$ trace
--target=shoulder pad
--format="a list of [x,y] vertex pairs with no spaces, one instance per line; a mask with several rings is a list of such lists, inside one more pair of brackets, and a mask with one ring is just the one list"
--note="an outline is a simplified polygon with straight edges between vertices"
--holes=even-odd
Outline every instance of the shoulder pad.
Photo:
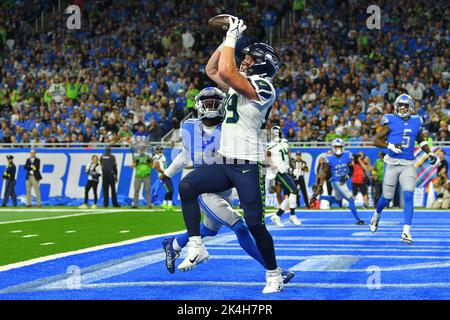
[[392,122],[391,120],[391,116],[393,115],[390,114],[387,114],[383,115],[383,116],[381,120],[381,125],[383,126],[388,124]]

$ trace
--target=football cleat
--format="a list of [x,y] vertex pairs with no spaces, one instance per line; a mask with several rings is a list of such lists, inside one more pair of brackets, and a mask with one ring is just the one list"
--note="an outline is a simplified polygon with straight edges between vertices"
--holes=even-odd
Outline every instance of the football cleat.
[[188,251],[187,255],[183,262],[178,266],[178,270],[182,271],[186,271],[190,270],[194,268],[199,264],[206,262],[209,258],[209,254],[206,249],[204,245],[201,241],[190,240],[187,245]]
[[357,220],[356,225],[365,225],[366,224],[364,220]]
[[277,215],[276,214],[271,217],[271,221],[278,227],[284,227],[284,225],[282,221],[281,223],[281,218]]
[[282,270],[281,273],[281,275],[283,279],[283,283],[286,284],[290,282],[290,281],[294,276],[295,275],[293,271],[287,270]]
[[375,212],[371,220],[370,225],[370,230],[373,234],[374,233],[377,231],[380,218],[380,216],[379,214]]
[[179,257],[180,253],[180,252],[175,250],[173,246],[173,243],[175,239],[173,236],[172,238],[168,238],[163,240],[162,245],[166,255],[166,259],[165,259],[167,271],[168,270],[172,275],[175,271],[175,262],[178,257]]
[[81,205],[77,208],[82,209],[88,209],[88,205],[84,204],[82,205]]
[[298,226],[302,225],[298,218],[294,215],[291,215],[289,219],[289,220],[293,225]]
[[266,294],[275,293],[280,292],[283,288],[284,284],[283,282],[283,278],[281,272],[282,272],[280,268],[275,269],[277,270],[271,271],[266,271],[266,285],[261,293]]
[[97,209],[97,205],[95,204],[94,204],[89,208],[93,209]]
[[413,242],[413,241],[412,237],[410,233],[403,232],[402,235],[402,236],[401,240],[406,243],[408,244],[412,244]]

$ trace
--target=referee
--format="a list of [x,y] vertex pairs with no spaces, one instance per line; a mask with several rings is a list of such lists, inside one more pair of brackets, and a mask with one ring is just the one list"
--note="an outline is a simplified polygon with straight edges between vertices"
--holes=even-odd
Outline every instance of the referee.
[[114,207],[120,207],[117,201],[117,196],[115,186],[117,182],[117,166],[115,156],[111,154],[111,147],[107,146],[105,149],[105,153],[101,156],[100,162],[102,170],[102,178],[103,176],[102,182],[104,202],[104,207],[107,208],[109,204],[109,190],[111,190],[112,203]]
[[14,157],[12,155],[8,155],[7,158],[8,162],[8,166],[7,166],[3,175],[3,179],[6,180],[6,184],[2,207],[6,206],[9,199],[9,197],[11,197],[13,202],[14,207],[17,207],[17,198],[15,188],[16,182],[15,178],[16,174],[16,167],[14,163],[13,162]]
[[293,173],[295,180],[295,181],[302,193],[304,200],[305,203],[308,209],[312,208],[311,207],[308,198],[304,176],[305,172],[309,172],[309,169],[306,162],[301,158],[301,152],[296,152],[296,158],[294,161],[294,166]]

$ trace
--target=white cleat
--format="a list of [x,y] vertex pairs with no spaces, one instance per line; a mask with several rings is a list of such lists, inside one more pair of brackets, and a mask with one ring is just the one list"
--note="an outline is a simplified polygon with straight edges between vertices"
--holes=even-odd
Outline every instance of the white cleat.
[[89,208],[93,209],[97,209],[97,205],[94,204]]
[[370,225],[370,230],[373,234],[374,233],[377,231],[380,218],[380,214],[379,214],[376,212],[375,212],[371,220]]
[[271,221],[278,227],[284,227],[284,225],[281,221],[281,218],[277,215],[276,214],[271,217]]
[[186,271],[190,270],[194,268],[199,264],[206,262],[209,258],[209,254],[201,240],[200,241],[190,240],[187,245],[188,251],[187,255],[183,262],[178,266],[178,271]]
[[279,292],[283,289],[284,285],[280,267],[273,271],[266,271],[266,285],[263,290],[263,294],[277,293]]
[[84,204],[82,205],[81,205],[77,208],[82,209],[88,209],[88,205]]
[[297,226],[301,226],[302,224],[297,217],[298,216],[292,215],[291,215],[289,219],[289,220],[293,225]]
[[408,244],[412,244],[413,242],[413,240],[411,234],[408,232],[403,232],[402,235],[402,241]]

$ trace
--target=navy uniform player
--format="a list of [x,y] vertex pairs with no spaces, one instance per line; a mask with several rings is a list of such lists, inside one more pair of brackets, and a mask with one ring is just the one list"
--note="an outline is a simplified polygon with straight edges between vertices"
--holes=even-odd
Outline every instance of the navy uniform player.
[[206,193],[219,192],[235,187],[239,197],[245,220],[263,258],[266,269],[266,284],[262,293],[273,293],[281,291],[283,287],[282,271],[277,264],[273,240],[265,224],[265,179],[263,171],[263,162],[266,158],[262,136],[276,95],[271,79],[280,67],[279,57],[271,46],[261,43],[255,43],[243,49],[244,58],[238,68],[235,61],[235,47],[237,41],[246,27],[243,21],[235,17],[230,17],[228,30],[224,42],[212,55],[206,67],[206,72],[210,79],[227,92],[226,117],[223,123],[219,153],[221,157],[212,165],[201,166],[184,177],[179,184],[179,189],[185,223],[189,234],[188,252],[187,256],[180,266],[186,268],[197,264],[208,257],[208,253],[201,240],[200,231],[201,214],[197,198],[200,194]]
[[[295,181],[289,173],[290,165],[290,154],[288,141],[282,137],[282,132],[280,126],[274,126],[272,129],[272,135],[273,139],[268,148],[266,153],[267,155],[267,161],[270,165],[276,174],[275,181],[279,182],[283,190],[284,196],[289,195],[287,200],[290,211],[290,216],[289,221],[296,226],[300,226],[301,223],[295,214],[295,210],[297,206],[297,200],[298,190]],[[272,222],[279,227],[285,226],[281,220],[281,217],[285,211],[284,200],[281,204],[277,213],[271,217]]]
[[380,148],[387,148],[388,152],[384,158],[385,166],[382,184],[382,196],[378,202],[376,210],[371,220],[370,229],[373,233],[377,231],[382,210],[386,207],[393,198],[397,183],[399,182],[403,193],[404,201],[404,224],[402,236],[402,241],[411,244],[412,238],[410,231],[413,213],[414,191],[416,184],[416,170],[414,166],[414,145],[416,140],[419,145],[427,154],[431,164],[434,165],[437,160],[436,156],[431,152],[427,143],[424,139],[421,130],[422,121],[419,116],[410,114],[414,111],[414,101],[408,94],[402,94],[394,101],[394,114],[388,114],[384,115],[381,121],[382,128],[377,132],[374,145]]
[[[203,164],[211,164],[220,145],[221,131],[221,125],[224,115],[225,94],[215,87],[206,87],[195,98],[198,119],[188,119],[183,122],[181,130],[182,150],[164,172],[162,179],[171,178],[185,167],[193,163],[194,169]],[[207,193],[200,195],[198,199],[200,207],[204,214],[204,219],[200,226],[201,237],[215,236],[223,225],[228,227],[235,232],[239,243],[246,252],[264,267],[264,262],[249,231],[247,226],[241,216],[232,207],[231,188],[222,192],[214,193]],[[182,249],[188,242],[190,236],[186,233],[174,238],[165,239],[162,244],[166,254],[166,267],[170,273],[175,273],[175,261],[179,256]],[[282,271],[284,283],[288,282],[294,276],[293,272]],[[178,268],[181,272],[189,269]]]
[[[330,155],[326,155],[325,160],[325,167],[321,175],[318,176],[317,186],[322,186],[325,181],[328,172],[331,172],[330,182],[333,188],[333,192],[331,196],[322,195],[318,196],[320,200],[326,200],[330,202],[330,205],[337,203],[340,207],[342,204],[342,199],[346,199],[349,203],[349,207],[355,219],[357,225],[365,225],[364,221],[360,219],[358,214],[353,196],[346,183],[352,173],[353,168],[352,153],[348,151],[344,151],[344,140],[337,138],[332,141],[332,149],[333,153]],[[312,197],[311,202],[315,201],[315,197]]]

